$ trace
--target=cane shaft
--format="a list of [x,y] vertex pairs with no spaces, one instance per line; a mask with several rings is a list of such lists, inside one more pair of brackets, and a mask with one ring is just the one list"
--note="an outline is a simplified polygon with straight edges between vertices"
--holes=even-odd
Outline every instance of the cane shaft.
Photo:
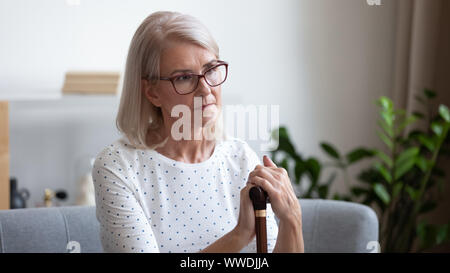
[[255,210],[255,229],[256,235],[257,249],[257,253],[267,253],[267,240],[266,219],[266,211],[264,210]]
[[253,204],[255,215],[255,229],[257,245],[257,253],[267,253],[267,241],[266,218],[266,213],[267,193],[260,187],[254,187],[250,189],[249,194],[251,200]]

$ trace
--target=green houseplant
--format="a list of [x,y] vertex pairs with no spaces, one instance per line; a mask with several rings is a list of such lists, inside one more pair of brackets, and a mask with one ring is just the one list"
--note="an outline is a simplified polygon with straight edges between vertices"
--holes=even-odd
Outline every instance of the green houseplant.
[[[302,191],[299,198],[329,198],[357,202],[373,207],[377,211],[380,222],[380,240],[382,252],[408,252],[413,250],[416,238],[419,244],[416,250],[422,251],[450,240],[450,224],[433,225],[424,221],[422,215],[435,209],[442,198],[441,194],[446,172],[437,166],[442,157],[450,155],[448,131],[450,127],[450,110],[444,105],[440,105],[437,114],[432,116],[431,109],[426,113],[415,112],[409,116],[404,109],[395,109],[391,100],[383,96],[376,101],[379,108],[378,135],[385,146],[381,149],[358,147],[343,155],[333,144],[325,142],[320,143],[320,147],[331,160],[324,163],[313,157],[305,158],[296,151],[285,127],[278,128],[278,136],[279,146],[271,155],[274,161],[289,172],[293,183],[298,184],[307,183],[306,190]],[[344,179],[349,182],[348,168],[364,159],[371,161],[370,167],[363,169],[357,176],[358,183],[348,188],[348,193],[342,195],[336,194],[330,196],[330,187],[336,177],[337,172],[342,172]],[[437,94],[430,90],[424,90],[423,95],[416,98],[429,107],[431,102]],[[419,119],[427,123],[427,130],[418,129],[406,132],[407,125],[414,125]],[[321,173],[328,168],[332,168],[334,172],[322,181]]]

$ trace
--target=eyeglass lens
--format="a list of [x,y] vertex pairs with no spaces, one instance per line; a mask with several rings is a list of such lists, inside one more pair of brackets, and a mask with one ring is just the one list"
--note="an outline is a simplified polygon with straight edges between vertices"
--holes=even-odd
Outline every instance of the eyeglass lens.
[[[185,74],[173,79],[174,86],[177,92],[181,94],[184,94],[193,92],[197,86],[200,77],[197,75],[189,74]],[[207,84],[213,87],[221,84],[225,81],[226,77],[226,73],[227,73],[225,65],[219,65],[210,69],[204,74]]]

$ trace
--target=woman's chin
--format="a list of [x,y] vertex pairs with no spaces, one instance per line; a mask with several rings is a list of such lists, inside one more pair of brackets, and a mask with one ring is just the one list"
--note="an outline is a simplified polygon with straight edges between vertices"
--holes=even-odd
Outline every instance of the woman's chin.
[[216,117],[219,110],[215,104],[210,104],[202,109],[203,119],[207,119],[212,117]]
[[203,113],[202,117],[203,125],[205,125],[208,123],[215,122],[218,116],[219,110],[216,105],[209,105],[203,109]]

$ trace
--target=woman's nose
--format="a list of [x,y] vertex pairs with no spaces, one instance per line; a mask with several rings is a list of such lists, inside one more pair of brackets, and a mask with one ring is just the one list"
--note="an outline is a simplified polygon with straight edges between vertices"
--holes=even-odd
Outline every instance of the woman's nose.
[[211,88],[207,83],[205,78],[203,77],[202,76],[199,80],[199,82],[197,88],[196,93],[208,94],[211,93]]

